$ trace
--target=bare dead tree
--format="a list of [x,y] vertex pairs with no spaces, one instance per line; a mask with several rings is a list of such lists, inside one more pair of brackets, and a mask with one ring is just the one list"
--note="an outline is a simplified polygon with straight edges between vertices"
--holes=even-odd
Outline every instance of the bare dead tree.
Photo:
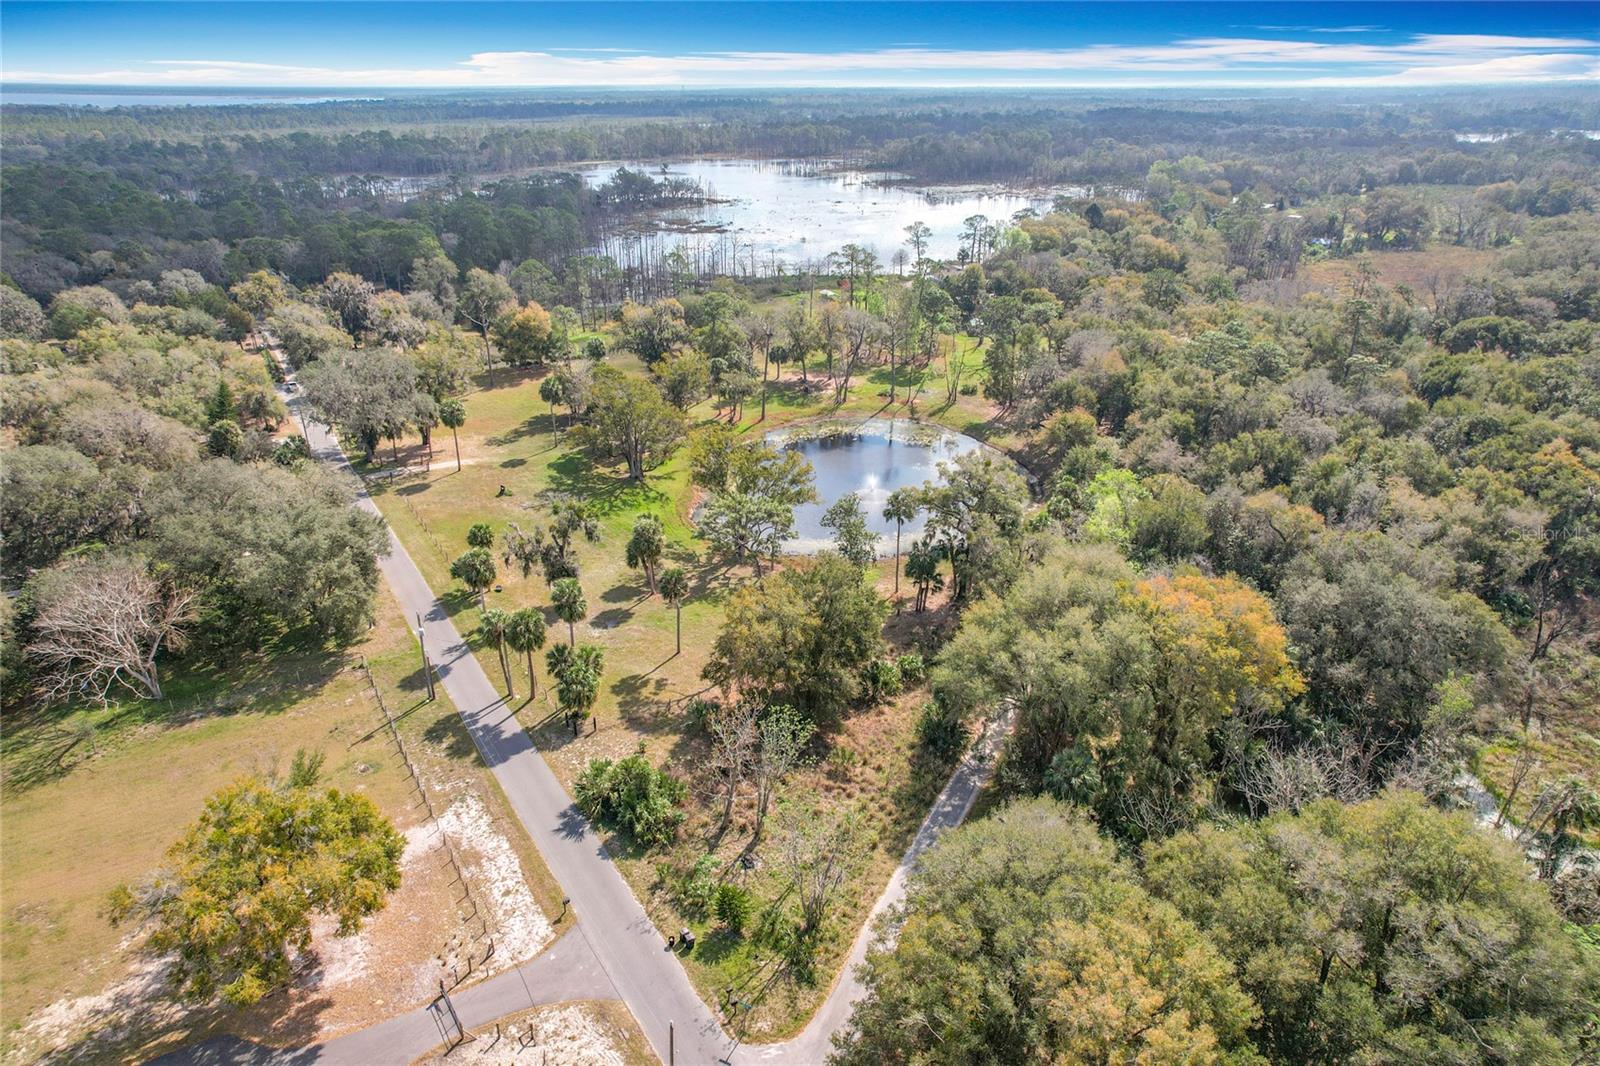
[[1358,802],[1372,796],[1378,781],[1377,762],[1390,745],[1369,735],[1347,732],[1320,741],[1290,748],[1270,747],[1260,753],[1240,775],[1240,786],[1252,808],[1270,813],[1298,811],[1318,799],[1333,798],[1346,803]]
[[1125,823],[1140,830],[1143,836],[1152,839],[1159,839],[1189,828],[1194,822],[1193,805],[1184,797],[1163,791],[1124,795],[1118,802],[1118,813]]
[[112,690],[120,686],[143,698],[162,699],[156,661],[162,649],[177,650],[184,641],[183,627],[194,615],[192,591],[163,585],[136,562],[126,559],[106,559],[77,564],[48,585],[32,629],[37,637],[25,650],[40,666],[46,695],[57,698],[85,695],[106,703]]
[[801,761],[805,747],[814,732],[814,725],[790,707],[782,706],[770,709],[759,725],[757,745],[753,754],[752,768],[757,790],[756,822],[749,847],[753,849],[760,838],[770,804],[779,784]]
[[711,768],[723,791],[723,808],[720,821],[714,835],[720,837],[731,822],[733,808],[739,787],[752,768],[758,743],[757,711],[753,704],[742,702],[722,707],[707,717],[706,725],[711,737]]
[[1495,829],[1500,829],[1511,816],[1513,806],[1519,794],[1532,776],[1541,768],[1542,762],[1532,744],[1527,742],[1528,738],[1524,737],[1523,742],[1517,745],[1508,777],[1509,786],[1506,790],[1493,824]]
[[843,342],[839,354],[841,363],[839,375],[835,382],[835,400],[839,405],[847,401],[852,375],[874,355],[882,342],[883,327],[877,318],[867,312],[855,309],[847,309],[843,319],[842,338]]
[[802,919],[801,935],[811,934],[819,927],[836,892],[847,878],[862,847],[861,835],[852,811],[827,819],[804,815],[794,818],[785,832],[781,845],[779,860],[799,894]]

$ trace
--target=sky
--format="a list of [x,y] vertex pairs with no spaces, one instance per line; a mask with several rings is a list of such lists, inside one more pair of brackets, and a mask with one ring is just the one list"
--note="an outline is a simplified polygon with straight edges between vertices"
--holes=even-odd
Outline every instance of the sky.
[[0,79],[8,82],[188,87],[466,88],[537,87],[1415,87],[1533,83],[1600,84],[1600,3],[1044,3],[929,2],[529,3],[412,0],[166,3],[117,0],[52,4],[6,0],[0,4]]

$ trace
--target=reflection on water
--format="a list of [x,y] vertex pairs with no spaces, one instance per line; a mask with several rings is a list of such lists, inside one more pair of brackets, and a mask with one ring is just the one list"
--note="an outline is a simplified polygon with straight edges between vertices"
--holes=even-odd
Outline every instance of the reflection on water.
[[[653,178],[676,177],[698,181],[718,203],[654,212],[648,232],[635,236],[649,241],[653,254],[681,247],[687,255],[732,243],[731,260],[742,274],[750,263],[763,273],[776,261],[790,268],[821,259],[850,242],[873,250],[887,271],[897,250],[905,248],[905,227],[920,220],[933,231],[926,254],[939,259],[955,259],[965,219],[980,214],[1003,225],[1024,208],[1046,213],[1057,193],[1083,193],[1082,189],[1018,191],[969,186],[922,188],[883,185],[886,174],[820,169],[815,163],[763,162],[745,160],[703,160],[642,166]],[[616,163],[579,171],[588,185],[599,186],[616,171]]]
[[0,91],[0,103],[11,105],[62,106],[93,108],[139,107],[197,107],[323,103],[341,101],[369,101],[383,98],[367,94],[352,96],[309,95],[293,90],[286,90],[280,93],[227,93],[143,92],[108,89],[46,89],[2,87]]
[[[815,486],[821,503],[803,505],[796,510],[796,538],[785,545],[787,552],[812,552],[832,545],[832,533],[820,524],[827,508],[848,492],[857,492],[867,515],[868,527],[880,535],[880,550],[892,553],[895,525],[881,516],[889,494],[900,487],[920,485],[939,476],[938,465],[984,446],[973,438],[926,423],[886,419],[870,419],[828,435],[795,439],[787,445],[810,461],[815,475]],[[903,545],[922,532],[926,516],[921,514],[903,526]],[[782,430],[768,436],[777,444],[786,438]]]

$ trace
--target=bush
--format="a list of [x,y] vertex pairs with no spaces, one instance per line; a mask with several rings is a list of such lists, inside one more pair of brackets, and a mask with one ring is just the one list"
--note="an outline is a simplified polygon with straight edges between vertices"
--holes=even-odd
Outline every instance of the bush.
[[682,781],[650,765],[641,752],[618,761],[604,759],[590,760],[573,786],[577,804],[589,818],[625,831],[644,847],[663,846],[672,840],[685,816],[681,806],[687,790]]
[[877,659],[868,663],[864,671],[864,675],[870,694],[875,698],[891,697],[900,693],[902,685],[902,676],[896,661],[887,659]]
[[683,876],[679,884],[677,893],[680,905],[685,912],[697,917],[703,917],[711,911],[719,891],[719,886],[716,878],[717,858],[709,854],[701,857]]
[[956,757],[965,747],[968,737],[966,724],[941,701],[933,700],[924,707],[917,724],[917,738],[920,745],[933,756],[941,761],[947,761]]
[[277,444],[272,453],[272,459],[277,465],[293,469],[303,462],[310,459],[311,455],[309,447],[304,437],[298,436],[292,436],[286,438]]
[[919,653],[908,653],[898,657],[895,663],[898,669],[901,682],[906,685],[913,685],[921,683],[926,678],[927,670],[926,662]]
[[715,893],[714,910],[715,916],[730,931],[736,934],[742,933],[744,927],[754,911],[755,901],[750,892],[740,886],[729,883],[725,883],[718,886]]
[[714,700],[698,697],[690,701],[686,713],[688,726],[692,730],[704,731],[708,721],[720,708],[720,704]]

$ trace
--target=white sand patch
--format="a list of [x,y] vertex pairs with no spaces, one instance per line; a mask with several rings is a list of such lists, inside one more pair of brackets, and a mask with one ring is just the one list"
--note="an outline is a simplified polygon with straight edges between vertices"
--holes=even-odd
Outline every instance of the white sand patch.
[[591,1010],[578,1006],[567,1006],[546,1011],[505,1027],[500,1041],[492,1046],[492,1027],[486,1036],[481,1030],[473,1043],[458,1046],[451,1054],[451,1060],[485,1066],[526,1066],[532,1062],[546,1066],[624,1066],[624,1060],[600,1022]]
[[372,947],[368,931],[371,925],[364,925],[361,931],[349,936],[337,935],[338,919],[329,915],[315,915],[311,922],[315,963],[300,981],[302,987],[317,991],[326,991],[359,981],[369,972],[368,962]]
[[136,1020],[142,1026],[160,1018],[175,1017],[178,1011],[167,995],[166,981],[170,958],[142,958],[136,961],[127,975],[98,994],[60,999],[36,1011],[7,1050],[6,1061],[71,1061],[95,1050],[106,1041],[120,1039],[130,1032]]
[[499,832],[480,798],[469,792],[456,798],[439,817],[439,824],[455,848],[465,876],[480,907],[488,908],[489,930],[495,941],[495,952],[485,972],[494,972],[534,957],[554,937],[550,921],[539,907],[526,883],[517,855],[508,840]]
[[[372,923],[368,922],[354,935],[343,937],[337,935],[337,918],[318,914],[312,920],[314,965],[299,981],[300,987],[314,991],[328,991],[360,981],[370,973],[370,958],[372,951]],[[426,854],[441,846],[437,832],[429,822],[408,828],[404,833],[405,845],[400,861],[402,876],[414,869]],[[420,988],[431,987],[432,977],[427,975]]]

